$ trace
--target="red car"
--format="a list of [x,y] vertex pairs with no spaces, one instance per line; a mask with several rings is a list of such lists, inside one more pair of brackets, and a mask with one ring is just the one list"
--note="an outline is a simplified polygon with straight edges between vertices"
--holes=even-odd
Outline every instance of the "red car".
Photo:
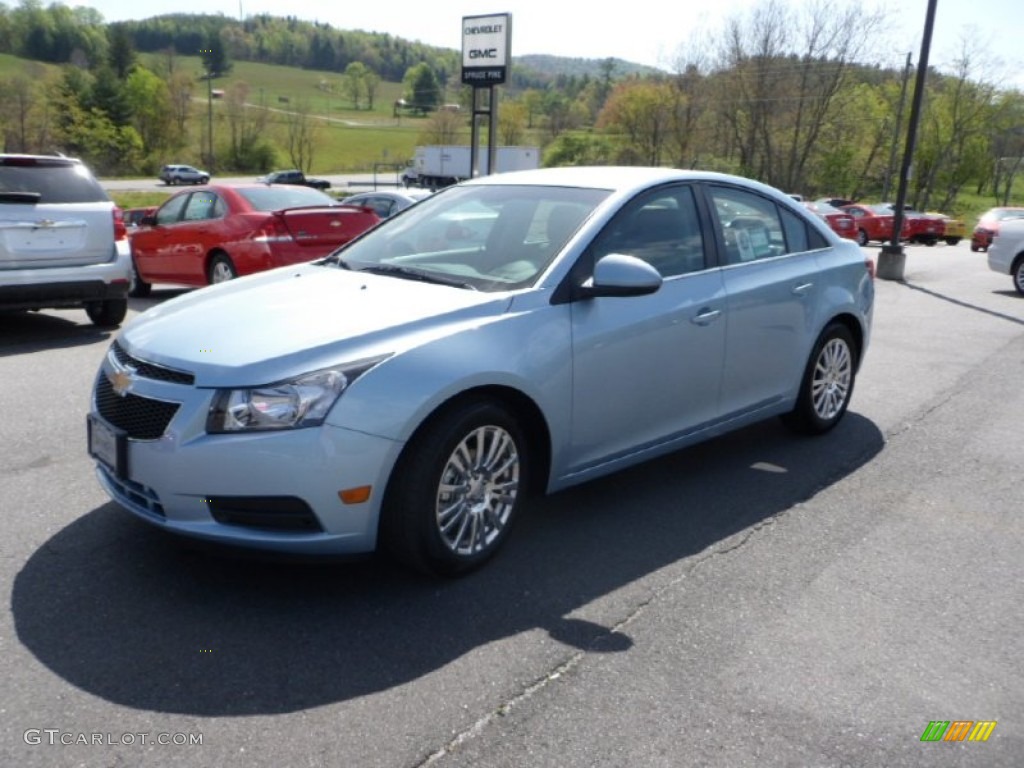
[[970,246],[971,252],[986,251],[991,244],[994,236],[998,233],[1000,222],[1010,219],[1024,218],[1024,208],[1018,207],[997,207],[991,209],[981,216],[976,227],[973,232]]
[[805,202],[804,206],[824,220],[833,231],[840,236],[848,239],[857,240],[858,232],[854,217],[850,214],[823,201]]
[[249,184],[245,185],[211,185],[178,193],[170,198],[151,215],[142,219],[140,227],[132,231],[130,236],[135,274],[131,294],[139,297],[148,294],[153,281],[202,286],[265,270],[311,260],[324,256],[374,226],[381,218],[369,207],[338,204],[333,198],[315,189],[290,185]]
[[[892,239],[894,214],[893,210],[886,204],[858,204],[842,206],[841,210],[853,216],[857,229],[856,240],[862,247],[872,241],[886,242]],[[899,238],[904,241],[910,237],[910,222],[904,217]]]

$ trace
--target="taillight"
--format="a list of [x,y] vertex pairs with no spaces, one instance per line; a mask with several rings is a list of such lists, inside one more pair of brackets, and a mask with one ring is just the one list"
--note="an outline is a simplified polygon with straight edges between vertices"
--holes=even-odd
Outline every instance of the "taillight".
[[867,269],[869,275],[872,280],[876,279],[875,278],[875,262],[869,258],[865,258],[865,265]]
[[119,241],[127,239],[127,229],[124,221],[123,210],[117,206],[114,206],[112,211],[114,228],[115,240]]
[[271,216],[260,225],[254,234],[253,241],[262,243],[293,242],[294,238],[285,225],[284,221],[279,216]]

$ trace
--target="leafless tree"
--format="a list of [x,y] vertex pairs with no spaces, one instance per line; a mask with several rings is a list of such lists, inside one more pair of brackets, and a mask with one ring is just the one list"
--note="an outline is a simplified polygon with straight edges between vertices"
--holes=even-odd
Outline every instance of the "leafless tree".
[[287,148],[290,160],[293,166],[306,172],[310,170],[315,152],[322,123],[311,115],[311,110],[309,102],[305,100],[300,100],[292,105],[293,109],[286,114],[286,128]]

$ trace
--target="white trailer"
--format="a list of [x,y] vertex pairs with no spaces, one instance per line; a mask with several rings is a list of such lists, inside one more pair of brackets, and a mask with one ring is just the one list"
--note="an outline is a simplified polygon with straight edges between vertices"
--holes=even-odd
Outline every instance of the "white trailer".
[[[407,187],[416,186],[435,189],[451,185],[470,178],[470,163],[471,147],[467,145],[432,145],[416,147],[412,164],[403,173],[403,182]],[[539,168],[540,163],[540,151],[538,147],[524,146],[505,146],[496,148],[496,173]],[[478,164],[481,176],[488,173],[488,153],[485,146],[479,150]]]

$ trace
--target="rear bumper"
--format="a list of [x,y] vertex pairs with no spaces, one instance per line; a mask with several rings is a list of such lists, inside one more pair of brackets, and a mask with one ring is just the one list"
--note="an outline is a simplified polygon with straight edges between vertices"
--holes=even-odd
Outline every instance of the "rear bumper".
[[89,302],[127,298],[131,269],[131,259],[127,241],[118,242],[116,258],[106,263],[86,266],[64,267],[54,267],[0,271],[0,310],[56,308],[61,307],[80,307]]

